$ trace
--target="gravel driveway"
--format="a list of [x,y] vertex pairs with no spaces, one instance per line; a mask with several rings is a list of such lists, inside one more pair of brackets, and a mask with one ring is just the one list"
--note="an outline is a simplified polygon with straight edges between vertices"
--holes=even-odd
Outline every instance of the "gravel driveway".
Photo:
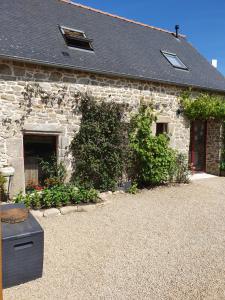
[[190,184],[167,188],[159,188],[149,191],[144,191],[136,195],[120,195],[112,196],[107,206],[88,212],[41,219],[40,221],[45,231],[45,261],[43,278],[17,287],[5,290],[5,300],[28,300],[101,299],[148,299],[152,300],[177,299],[225,299],[225,178],[214,178],[196,181]]

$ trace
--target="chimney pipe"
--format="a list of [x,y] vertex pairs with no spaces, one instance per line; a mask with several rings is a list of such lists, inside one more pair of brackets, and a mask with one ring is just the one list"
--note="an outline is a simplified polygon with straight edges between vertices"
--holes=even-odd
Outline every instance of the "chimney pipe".
[[216,68],[217,68],[218,64],[218,63],[217,59],[212,59],[212,66]]
[[176,38],[179,38],[179,29],[180,29],[179,25],[175,25],[175,29],[176,33],[175,34]]

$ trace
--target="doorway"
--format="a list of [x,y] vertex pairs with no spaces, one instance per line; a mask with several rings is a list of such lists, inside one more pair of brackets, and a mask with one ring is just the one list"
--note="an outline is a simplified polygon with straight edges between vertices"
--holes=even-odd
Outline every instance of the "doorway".
[[201,171],[205,171],[206,167],[206,146],[207,126],[207,122],[205,121],[197,120],[192,122],[191,126],[190,147],[190,161],[192,170],[195,171],[199,172]]
[[26,134],[24,137],[24,159],[25,181],[25,185],[26,189],[29,185],[42,185],[45,179],[47,179],[43,177],[42,171],[39,163],[43,160],[45,161],[49,159],[54,156],[56,157],[57,151],[57,136],[37,135]]

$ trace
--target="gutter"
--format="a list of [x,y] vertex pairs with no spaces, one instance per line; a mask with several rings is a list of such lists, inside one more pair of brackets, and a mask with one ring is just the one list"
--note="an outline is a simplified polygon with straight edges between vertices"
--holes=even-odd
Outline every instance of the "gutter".
[[0,58],[6,60],[10,60],[20,62],[36,64],[41,66],[56,67],[61,69],[65,69],[72,70],[101,75],[109,76],[113,77],[117,77],[136,80],[143,81],[158,83],[176,86],[183,87],[188,88],[186,87],[191,87],[191,88],[220,93],[225,94],[225,87],[224,90],[205,87],[197,85],[194,85],[178,83],[174,81],[170,81],[157,79],[131,75],[130,74],[113,72],[102,70],[83,68],[85,67],[73,67],[70,65],[62,64],[58,63],[56,64],[51,62],[34,59],[30,59],[21,57],[6,55],[1,55],[0,53]]

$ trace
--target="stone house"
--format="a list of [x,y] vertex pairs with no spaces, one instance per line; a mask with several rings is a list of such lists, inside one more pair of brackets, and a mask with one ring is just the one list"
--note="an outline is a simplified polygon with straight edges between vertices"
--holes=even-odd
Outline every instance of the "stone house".
[[[171,146],[189,156],[191,161],[197,171],[204,171],[219,175],[220,145],[221,125],[215,121],[204,122],[198,121],[191,124],[180,111],[179,99],[181,92],[190,87],[197,93],[207,91],[225,95],[225,81],[222,75],[201,56],[177,29],[176,33],[146,25],[64,0],[2,0],[0,12],[0,167],[12,165],[15,169],[11,194],[22,191],[31,179],[38,183],[39,174],[36,158],[55,153],[59,159],[66,159],[70,171],[70,158],[66,151],[75,132],[79,132],[80,116],[73,112],[70,94],[78,90],[82,92],[89,91],[99,100],[126,102],[136,111],[141,101],[152,101],[158,111],[158,119],[153,129],[156,134],[167,132],[171,137]],[[46,104],[39,95],[32,95],[30,103],[26,96],[27,88],[35,83],[46,93],[54,94],[57,99],[63,102],[61,106],[57,103]]]

